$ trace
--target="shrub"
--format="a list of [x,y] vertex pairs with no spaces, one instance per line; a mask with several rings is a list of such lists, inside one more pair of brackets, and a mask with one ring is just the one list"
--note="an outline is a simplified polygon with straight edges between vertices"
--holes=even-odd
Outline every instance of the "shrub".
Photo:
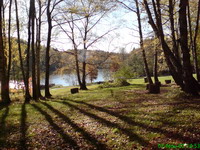
[[168,92],[167,96],[168,98],[177,99],[187,99],[191,97],[191,95],[186,93],[179,88],[173,88],[173,89],[169,91],[171,92]]
[[118,86],[129,86],[131,84],[129,83],[128,83],[126,79],[117,79],[115,83],[117,87]]
[[124,79],[117,79],[114,83],[106,82],[100,85],[99,88],[110,88],[115,87],[128,86],[131,84],[129,83]]
[[115,87],[114,83],[112,83],[106,82],[100,85],[99,84],[99,88],[108,88]]

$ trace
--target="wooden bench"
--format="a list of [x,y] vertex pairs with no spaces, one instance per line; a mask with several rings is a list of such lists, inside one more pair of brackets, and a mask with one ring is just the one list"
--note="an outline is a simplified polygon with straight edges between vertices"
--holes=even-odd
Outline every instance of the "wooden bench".
[[79,93],[79,89],[77,88],[72,88],[71,90],[71,94]]
[[170,84],[171,82],[171,80],[165,80],[166,85],[167,84]]

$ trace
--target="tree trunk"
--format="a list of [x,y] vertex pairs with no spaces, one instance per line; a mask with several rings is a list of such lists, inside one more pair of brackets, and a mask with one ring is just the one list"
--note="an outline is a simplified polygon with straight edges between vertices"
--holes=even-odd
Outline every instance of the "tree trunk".
[[8,104],[11,102],[9,94],[9,82],[7,76],[7,65],[5,52],[3,39],[3,26],[2,22],[3,22],[2,18],[3,18],[2,14],[3,4],[3,0],[1,0],[0,3],[0,66],[1,70],[0,71],[1,75],[0,73],[1,79],[1,98],[3,103]]
[[28,82],[27,82],[24,69],[24,65],[22,55],[21,48],[20,37],[19,20],[18,13],[18,9],[17,0],[15,0],[16,17],[17,31],[18,44],[18,48],[20,60],[20,65],[22,73],[24,83],[26,91],[26,100],[24,101],[28,102],[28,99],[30,99],[30,95],[28,98],[28,95],[27,95],[29,92]]
[[31,26],[32,36],[31,40],[32,39],[31,43],[32,57],[32,96],[34,100],[38,100],[37,90],[36,75],[36,62],[35,55],[36,57],[35,48],[35,0],[31,0],[31,21],[32,25]]
[[158,65],[157,56],[158,58],[157,50],[157,46],[155,45],[154,59],[154,72],[153,70],[154,74],[154,81],[155,83],[159,83],[159,81],[157,71]]
[[86,62],[85,61],[81,64],[83,64],[83,70],[82,83],[80,89],[83,90],[87,90],[86,81]]
[[[5,15],[5,11],[6,7],[4,6],[3,5],[2,12],[2,20],[3,22],[2,23],[3,27],[2,25],[3,28],[2,33],[3,31],[2,35],[3,33],[3,43],[4,49],[7,49],[7,41],[6,30],[6,26]],[[6,60],[7,62],[7,57]]]
[[187,17],[187,12],[186,12],[188,4],[188,0],[180,0],[179,20],[180,32],[180,44],[183,57],[183,71],[184,69],[183,75],[183,79],[185,84],[184,87],[184,91],[188,93],[190,93],[194,95],[198,95],[198,90],[196,85],[195,80],[193,77],[192,70],[192,68],[190,60],[190,52],[188,46],[188,40]]
[[29,7],[29,14],[28,29],[28,37],[27,48],[26,52],[27,50],[26,61],[26,70],[25,85],[26,83],[25,90],[25,102],[28,103],[30,102],[31,98],[29,87],[30,83],[29,85],[29,78],[30,74],[29,76],[30,66],[30,60],[29,62],[30,57],[30,53],[31,37],[31,15],[30,17],[31,13],[31,9]]
[[199,25],[200,11],[200,0],[199,0],[198,4],[198,8],[196,22],[196,26],[194,35],[193,46],[193,56],[195,69],[197,77],[197,81],[200,82],[200,72],[198,63],[197,48],[197,38],[199,30]]
[[37,94],[39,97],[39,98],[43,99],[43,97],[41,93],[40,84],[40,57],[41,41],[41,22],[42,24],[41,19],[42,13],[41,8],[42,10],[41,2],[40,0],[38,1],[39,5],[39,17],[37,23],[37,34],[36,38],[37,36],[36,43],[36,62],[37,66],[36,64],[37,68]]
[[75,59],[76,71],[78,82],[81,89],[82,81],[81,83],[80,71],[79,66],[78,55],[78,51],[76,47],[75,46],[75,42],[74,44],[74,48],[75,54],[74,52]]
[[157,12],[157,10],[161,10],[160,9],[160,5],[159,0],[157,0],[157,6],[158,8],[156,9],[156,5],[154,1],[152,0],[154,3],[153,2],[154,10],[155,12],[154,12],[156,20],[156,24],[154,21],[150,10],[149,5],[147,2],[147,0],[144,0],[144,3],[147,14],[149,19],[149,23],[152,27],[155,33],[155,34],[159,39],[162,45],[162,47],[165,57],[166,62],[169,68],[171,74],[174,79],[174,80],[183,90],[184,86],[182,74],[182,65],[180,63],[171,51],[169,46],[168,46],[166,41],[165,40],[165,39],[162,26],[162,22],[161,17],[162,19],[161,12],[159,11]]
[[9,56],[8,61],[8,68],[7,72],[8,82],[10,79],[10,73],[11,69],[12,57],[12,48],[11,33],[11,18],[12,4],[12,0],[10,0],[9,9],[9,16],[8,20],[9,18],[8,23],[8,56],[9,54],[8,58]]
[[50,64],[50,55],[49,57],[50,49],[51,40],[52,28],[52,20],[51,16],[50,7],[51,0],[48,0],[47,8],[47,12],[48,26],[48,32],[47,43],[46,52],[46,56],[45,61],[46,59],[45,67],[46,65],[45,81],[45,97],[48,97],[46,98],[53,96],[50,93],[49,85],[49,81],[50,71],[49,72]]
[[80,89],[83,90],[87,90],[86,83],[86,67],[87,63],[86,65],[87,48],[86,43],[87,45],[87,38],[88,30],[87,32],[88,28],[89,19],[90,18],[86,17],[86,20],[84,32],[83,45],[83,61],[82,66],[83,64],[82,70],[83,68],[82,77],[82,84]]
[[193,53],[193,47],[194,49],[193,44],[193,39],[192,26],[191,21],[190,8],[189,2],[188,1],[187,12],[187,18],[185,19],[188,19],[188,23],[189,37],[190,41],[189,42],[189,47],[188,45],[189,51],[191,49]]
[[172,50],[176,58],[179,62],[181,62],[180,59],[178,47],[176,36],[175,31],[174,15],[174,0],[169,0],[169,15],[170,23],[171,33],[173,46]]
[[136,12],[137,16],[138,24],[140,39],[140,46],[142,50],[142,54],[143,58],[144,66],[145,71],[149,84],[153,84],[153,81],[152,81],[148,66],[147,60],[146,59],[146,55],[143,42],[143,38],[142,29],[141,20],[139,7],[138,0],[135,0],[136,6]]

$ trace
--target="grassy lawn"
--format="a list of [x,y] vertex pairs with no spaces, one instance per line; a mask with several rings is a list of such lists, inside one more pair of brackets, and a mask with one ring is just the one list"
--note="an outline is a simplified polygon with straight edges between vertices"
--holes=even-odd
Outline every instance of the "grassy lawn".
[[[173,145],[184,144],[185,148],[192,146],[195,150],[195,146],[200,148],[200,122],[200,101],[196,98],[187,97],[183,98],[176,85],[161,87],[161,94],[148,94],[143,83],[143,79],[135,79],[130,81],[132,85],[125,87],[120,87],[99,89],[97,85],[88,86],[89,91],[81,91],[77,94],[69,94],[70,87],[55,89],[51,89],[54,98],[43,101],[33,102],[29,104],[24,104],[21,98],[14,102],[9,106],[0,106],[0,149],[88,149],[117,149],[121,150],[144,149],[158,149],[158,144],[169,144]],[[160,78],[162,83],[169,77]]]

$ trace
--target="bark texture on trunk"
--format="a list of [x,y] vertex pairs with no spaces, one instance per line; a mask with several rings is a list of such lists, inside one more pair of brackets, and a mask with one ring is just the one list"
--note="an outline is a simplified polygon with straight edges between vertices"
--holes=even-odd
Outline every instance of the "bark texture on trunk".
[[10,72],[11,68],[12,56],[12,48],[11,33],[11,15],[12,11],[11,13],[12,9],[12,0],[10,0],[9,8],[9,12],[8,25],[8,56],[9,54],[8,59],[8,72],[7,70],[8,82],[10,79]]
[[38,1],[39,7],[39,18],[37,20],[37,25],[36,29],[37,33],[36,38],[36,64],[37,76],[36,74],[37,78],[36,76],[37,84],[37,94],[39,97],[39,98],[43,99],[43,97],[41,93],[40,82],[40,57],[41,41],[41,27],[42,21],[41,23],[42,9],[41,2],[40,0]]
[[[176,58],[170,49],[170,48],[167,44],[165,40],[165,39],[162,26],[161,16],[160,16],[161,14],[157,12],[157,9],[155,9],[153,10],[156,11],[155,15],[157,15],[156,18],[156,23],[155,23],[150,10],[149,5],[146,0],[144,0],[145,8],[149,19],[149,23],[152,27],[155,33],[155,34],[159,39],[161,43],[162,47],[165,57],[166,62],[173,77],[176,83],[182,87],[183,87],[182,72],[182,66],[178,60]],[[156,4],[154,2],[154,7],[156,8]],[[158,6],[160,6],[159,3]]]
[[38,100],[37,86],[36,79],[36,60],[35,55],[36,57],[35,48],[35,0],[31,0],[31,21],[32,19],[31,23],[31,27],[32,35],[31,39],[32,39],[31,43],[32,57],[32,96],[34,100]]
[[82,84],[80,74],[80,70],[78,58],[78,51],[76,47],[74,45],[74,49],[75,53],[74,52],[76,66],[76,72],[79,85],[81,87]]
[[138,25],[140,40],[140,48],[142,49],[142,53],[144,65],[145,72],[148,80],[149,84],[153,84],[153,82],[151,78],[151,75],[150,74],[148,65],[146,57],[146,53],[144,48],[143,39],[142,27],[141,22],[140,12],[139,7],[138,0],[135,0],[136,6],[136,10]]
[[18,44],[18,48],[20,60],[20,65],[21,69],[24,82],[25,88],[25,92],[26,90],[25,95],[25,102],[29,102],[30,101],[30,97],[29,88],[28,79],[26,78],[28,78],[25,74],[24,64],[23,61],[21,48],[20,37],[20,27],[19,23],[18,10],[17,0],[15,0],[16,17],[17,31]]
[[157,49],[155,46],[154,59],[154,72],[153,70],[154,76],[154,82],[157,83],[159,82],[157,71],[158,65],[158,58],[157,60],[158,54]]
[[7,64],[5,52],[4,46],[3,35],[3,18],[2,20],[3,16],[2,12],[3,8],[3,0],[1,0],[0,3],[0,69],[1,85],[1,95],[2,103],[7,104],[9,104],[11,102],[9,94],[9,81],[7,75]]
[[29,81],[30,72],[29,74],[30,68],[30,53],[31,37],[31,15],[30,17],[31,13],[31,9],[29,7],[29,14],[28,29],[28,37],[27,48],[26,52],[27,50],[26,61],[26,77],[25,81],[26,85],[25,89],[26,87],[25,94],[25,102],[28,103],[30,102],[31,98],[29,84],[30,86]]
[[[191,94],[196,95],[198,94],[199,86],[198,82],[196,81],[192,75],[192,68],[190,60],[190,55],[188,45],[188,33],[187,18],[186,9],[188,4],[188,0],[180,0],[180,3],[179,8],[180,6],[179,15],[179,23],[180,39],[180,43],[182,55],[183,55],[182,60],[183,63],[181,65],[179,58],[178,58],[174,48],[175,46],[175,40],[174,42],[173,40],[174,44],[172,51],[166,41],[163,29],[160,2],[159,0],[153,1],[155,0],[152,0],[153,8],[154,8],[155,22],[154,20],[150,9],[147,0],[143,0],[144,2],[145,8],[149,19],[149,23],[152,27],[155,33],[159,39],[162,45],[162,48],[165,56],[166,62],[168,66],[172,76],[177,84],[181,87],[184,92]],[[173,29],[173,23],[171,20],[171,29]],[[170,0],[169,1],[169,5],[171,5],[172,4]],[[171,15],[170,19],[173,19]],[[177,48],[178,50],[178,46],[176,46]],[[174,34],[173,32],[172,35]]]
[[181,62],[180,59],[179,53],[177,40],[175,30],[174,15],[175,11],[174,13],[174,0],[169,0],[169,16],[170,24],[171,34],[173,46],[172,50],[176,58],[176,60],[177,58],[179,62]]
[[49,57],[50,53],[49,55],[50,51],[51,38],[52,30],[52,21],[50,7],[51,0],[48,0],[47,8],[47,12],[48,26],[48,33],[47,42],[46,53],[45,64],[46,68],[45,77],[45,97],[48,97],[46,98],[53,96],[50,93],[49,83],[50,69],[49,71],[50,65],[50,55]]
[[198,62],[197,47],[197,37],[199,33],[199,26],[200,12],[200,0],[198,2],[198,8],[196,22],[196,26],[194,36],[193,45],[192,43],[193,47],[193,57],[195,69],[197,75],[197,79],[199,83],[200,81],[200,72]]
[[180,0],[179,13],[179,17],[180,35],[180,44],[182,53],[183,65],[183,73],[184,87],[184,91],[188,93],[190,93],[194,95],[198,95],[198,90],[197,86],[194,86],[198,83],[195,83],[195,80],[192,73],[192,68],[190,58],[190,53],[188,45],[188,33],[187,16],[187,12],[188,0]]

